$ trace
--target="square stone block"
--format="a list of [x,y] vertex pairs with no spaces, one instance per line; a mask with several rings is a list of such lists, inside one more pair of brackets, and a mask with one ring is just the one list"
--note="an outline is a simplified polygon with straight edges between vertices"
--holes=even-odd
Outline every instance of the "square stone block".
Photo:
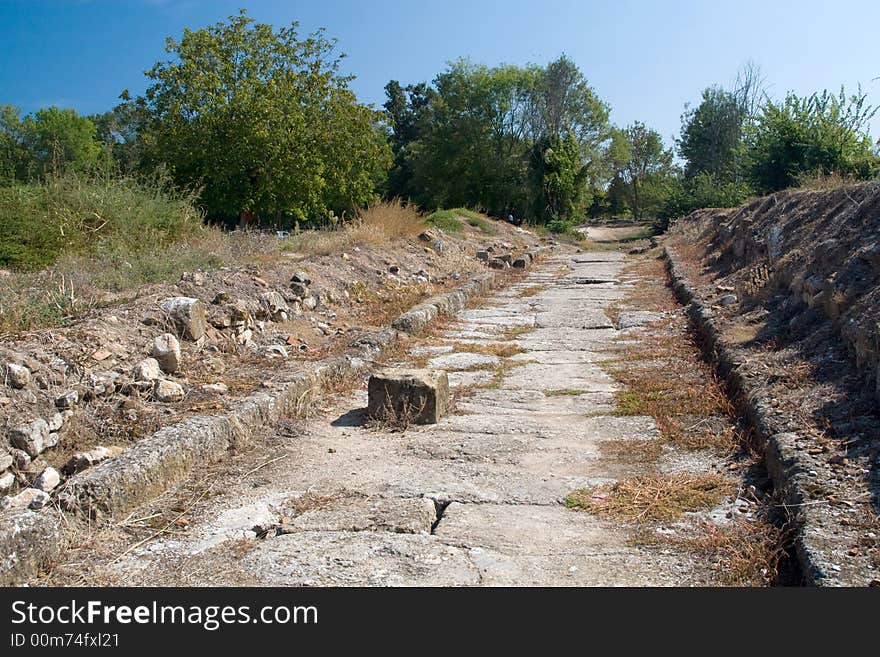
[[442,370],[414,369],[386,369],[371,375],[368,385],[368,416],[372,419],[399,424],[436,424],[449,407],[450,396],[447,373]]

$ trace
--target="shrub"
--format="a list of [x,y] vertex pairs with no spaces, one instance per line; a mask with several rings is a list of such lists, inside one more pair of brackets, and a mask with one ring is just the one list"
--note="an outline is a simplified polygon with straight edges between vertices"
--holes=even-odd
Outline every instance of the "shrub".
[[157,179],[147,182],[126,178],[91,178],[73,173],[36,183],[0,188],[0,267],[22,270],[33,270],[51,265],[62,255],[99,255],[119,251],[131,254],[169,246],[204,229],[201,211],[197,208],[195,193],[176,191],[163,180]]

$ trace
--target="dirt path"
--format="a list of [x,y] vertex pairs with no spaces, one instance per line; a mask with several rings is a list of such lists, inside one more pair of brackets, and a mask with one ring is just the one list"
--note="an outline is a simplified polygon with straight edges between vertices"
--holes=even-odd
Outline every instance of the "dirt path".
[[[152,540],[88,567],[81,582],[92,584],[181,585],[696,585],[713,582],[708,564],[686,551],[653,546],[635,541],[632,526],[566,508],[564,501],[569,492],[639,475],[645,466],[617,451],[602,450],[603,443],[659,439],[659,432],[652,417],[614,415],[618,385],[598,365],[618,332],[605,311],[634,285],[622,278],[623,256],[613,251],[556,257],[514,286],[491,296],[481,308],[465,311],[440,337],[412,350],[409,359],[447,370],[458,397],[456,410],[439,424],[396,431],[365,427],[365,392],[358,391],[330,404],[306,423],[289,426],[268,440],[266,450],[214,477],[206,487],[194,476],[191,491],[138,512],[128,519],[129,526],[170,504],[183,520]],[[690,465],[700,471],[706,464],[698,459]]]

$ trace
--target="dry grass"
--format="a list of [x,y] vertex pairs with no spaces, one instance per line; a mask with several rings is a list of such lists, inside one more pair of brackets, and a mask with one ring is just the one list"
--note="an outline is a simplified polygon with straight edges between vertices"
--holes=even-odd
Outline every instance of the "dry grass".
[[570,493],[565,499],[567,507],[583,510],[606,518],[636,522],[668,521],[677,519],[686,512],[696,512],[711,509],[736,492],[737,484],[728,478],[717,475],[684,474],[666,475],[659,474],[636,477],[593,489],[582,489]]
[[539,293],[548,287],[545,285],[535,285],[522,289],[516,296],[520,298],[524,298],[536,296]]
[[501,358],[506,358],[527,351],[520,346],[504,343],[485,343],[477,344],[453,342],[455,343],[444,343],[453,346],[453,352],[463,352],[494,356]]
[[288,500],[285,504],[285,510],[289,510],[295,517],[310,511],[325,510],[333,508],[337,506],[342,502],[352,499],[364,498],[366,496],[362,493],[347,490],[343,490],[327,494],[318,493],[313,491],[307,491],[302,495]]
[[501,335],[499,339],[507,341],[514,340],[523,335],[534,331],[538,327],[525,325],[518,325],[506,329]]
[[592,489],[583,489],[572,492],[565,499],[566,506],[573,509],[580,509],[606,518],[636,522],[651,522],[675,520],[683,514],[711,509],[736,492],[737,484],[730,479],[718,475],[678,474],[670,475],[657,474],[636,477]]
[[673,546],[703,555],[710,560],[712,568],[720,584],[727,586],[769,586],[777,580],[780,563],[785,558],[786,532],[769,524],[744,521],[733,521],[720,526],[709,523],[701,524],[695,536],[680,536],[644,531],[630,542],[635,545]]
[[599,443],[600,451],[605,458],[618,462],[644,464],[650,463],[659,459],[663,452],[663,446],[661,441],[654,439],[625,440],[620,439],[616,440],[605,440]]
[[556,389],[552,390],[545,390],[544,392],[545,396],[551,397],[560,396],[577,396],[588,393],[588,391],[580,389]]
[[322,230],[306,231],[291,237],[284,246],[284,250],[313,255],[328,255],[341,252],[358,245],[386,246],[394,240],[419,234],[425,227],[425,223],[416,206],[403,203],[400,198],[380,203],[358,213],[352,221],[342,224],[336,230]]

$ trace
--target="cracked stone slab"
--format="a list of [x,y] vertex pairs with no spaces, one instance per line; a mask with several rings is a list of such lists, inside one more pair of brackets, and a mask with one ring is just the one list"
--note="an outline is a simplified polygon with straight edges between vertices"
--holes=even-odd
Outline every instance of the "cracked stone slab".
[[581,310],[576,309],[556,310],[549,312],[539,312],[536,316],[535,324],[540,328],[561,327],[579,329],[603,329],[614,328],[611,321],[602,310]]
[[371,497],[365,498],[354,498],[342,496],[329,507],[308,510],[293,517],[284,530],[291,532],[314,531],[387,531],[397,533],[429,533],[436,519],[436,506],[432,500],[424,498]]
[[495,356],[466,352],[458,352],[443,355],[432,358],[428,363],[428,367],[433,369],[452,370],[469,370],[477,368],[485,368],[489,367],[494,368],[501,365],[501,359]]
[[596,413],[610,413],[615,407],[614,393],[608,392],[597,392],[571,396],[563,395],[549,397],[542,391],[524,389],[520,390],[508,389],[504,390],[478,389],[471,395],[457,404],[456,408],[462,413],[481,414],[503,410],[510,413],[558,414],[564,413],[584,415]]
[[503,389],[539,390],[545,393],[556,391],[577,391],[581,394],[600,392],[614,392],[620,388],[610,376],[597,366],[578,363],[554,364],[527,363],[510,369],[503,383]]
[[479,583],[479,575],[466,550],[448,545],[430,535],[359,532],[344,532],[305,532],[279,536],[263,542],[242,560],[241,566],[263,583],[274,586],[456,586],[475,585]]

